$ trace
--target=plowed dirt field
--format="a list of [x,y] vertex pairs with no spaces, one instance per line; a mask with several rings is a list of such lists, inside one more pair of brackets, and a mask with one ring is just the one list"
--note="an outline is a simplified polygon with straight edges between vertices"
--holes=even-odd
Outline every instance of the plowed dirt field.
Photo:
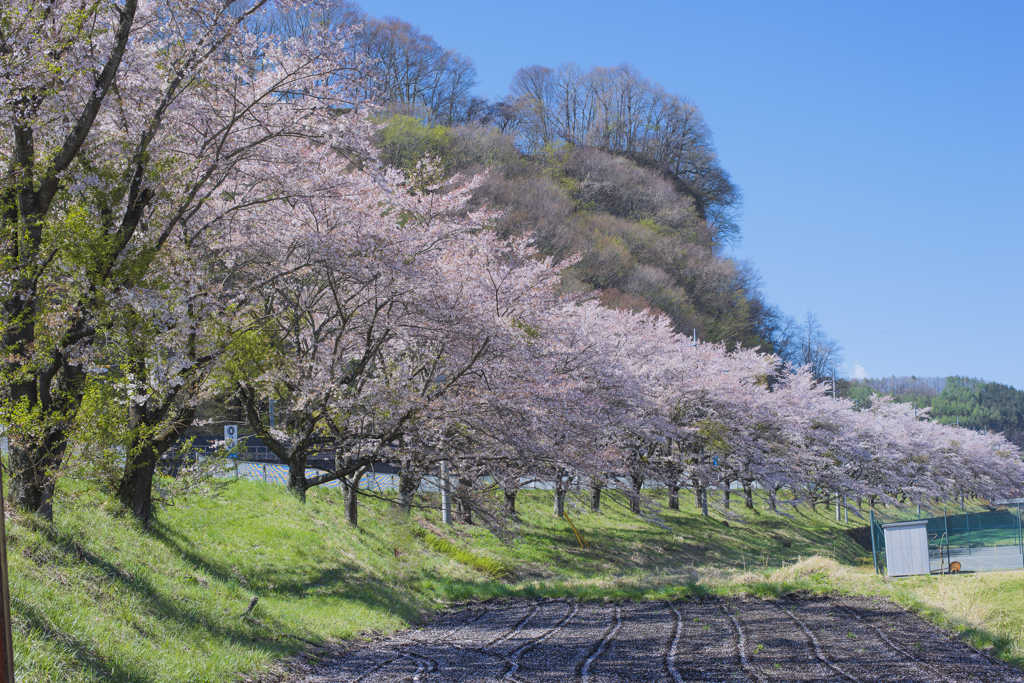
[[616,682],[783,682],[796,681],[989,683],[1024,682],[1020,671],[976,651],[890,603],[866,598],[830,597],[765,601],[753,599],[712,599],[660,602],[601,604],[553,600],[487,603],[447,614],[426,627],[355,648],[322,664],[301,679],[305,683],[430,683],[504,681],[511,683]]

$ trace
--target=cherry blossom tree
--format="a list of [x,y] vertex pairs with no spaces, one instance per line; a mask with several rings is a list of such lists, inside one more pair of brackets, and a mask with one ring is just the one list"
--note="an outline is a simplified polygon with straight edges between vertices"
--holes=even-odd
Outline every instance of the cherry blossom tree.
[[[373,128],[362,112],[350,111],[354,69],[343,32],[321,29],[284,39],[257,29],[259,14],[291,11],[288,1],[269,2],[104,2],[84,7],[72,2],[38,3],[28,0],[4,4],[0,33],[0,63],[5,74],[0,89],[5,131],[0,148],[9,160],[3,183],[4,296],[3,337],[9,352],[3,367],[4,415],[11,428],[13,498],[19,506],[49,514],[54,475],[67,444],[67,430],[83,394],[83,358],[96,352],[93,340],[105,323],[100,312],[110,302],[156,297],[152,273],[174,261],[161,256],[172,245],[181,252],[203,247],[211,231],[229,229],[235,217],[270,197],[281,198],[280,174],[299,161],[289,140],[310,140],[358,155]],[[126,503],[135,497],[131,471],[151,469],[153,448],[142,448],[139,461],[131,454],[121,494]],[[138,420],[154,435],[168,412],[158,404],[142,410]],[[149,386],[148,363],[137,358],[133,372],[138,386]],[[200,365],[197,358],[178,367],[178,375]],[[146,517],[144,502],[130,503],[137,515]],[[135,402],[153,398],[144,392],[133,396]],[[181,387],[193,385],[188,377],[179,377]]]

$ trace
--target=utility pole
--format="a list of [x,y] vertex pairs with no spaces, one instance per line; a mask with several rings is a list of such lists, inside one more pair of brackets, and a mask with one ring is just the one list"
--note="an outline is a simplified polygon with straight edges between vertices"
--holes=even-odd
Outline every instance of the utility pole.
[[874,512],[872,509],[869,513],[870,517],[870,527],[869,525],[874,567],[876,574],[880,574],[877,555],[877,550],[875,536],[875,525]]
[[448,463],[446,459],[441,462],[442,496],[442,513],[443,523],[450,526],[452,525],[451,503],[451,497],[448,476]]

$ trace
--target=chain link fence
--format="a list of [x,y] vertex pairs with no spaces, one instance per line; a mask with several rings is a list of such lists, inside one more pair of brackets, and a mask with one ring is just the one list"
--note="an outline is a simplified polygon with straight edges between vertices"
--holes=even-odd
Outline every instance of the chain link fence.
[[1022,532],[1021,501],[1009,501],[972,510],[944,507],[874,510],[871,514],[872,547],[876,571],[883,572],[887,569],[884,524],[919,519],[926,522],[929,556],[932,573],[946,573],[952,570],[966,572],[1019,570],[1024,568],[1024,536]]

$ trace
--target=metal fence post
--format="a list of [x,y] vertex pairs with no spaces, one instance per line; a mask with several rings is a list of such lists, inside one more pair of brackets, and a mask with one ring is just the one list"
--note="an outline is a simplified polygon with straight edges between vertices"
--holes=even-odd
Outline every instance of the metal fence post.
[[1018,521],[1018,542],[1019,548],[1021,552],[1022,558],[1022,567],[1024,567],[1024,534],[1022,534],[1021,521],[1021,506],[1020,502],[1017,503]]
[[948,519],[946,507],[945,504],[943,509],[944,513],[944,519],[945,537],[946,555],[947,561],[949,558],[949,542]]
[[262,467],[263,480],[265,484],[267,480],[267,472],[266,463],[262,463]]
[[870,533],[874,566],[876,574],[880,574],[878,564],[877,551],[875,537],[875,524],[874,513],[872,509],[870,512]]
[[[967,527],[967,545],[969,556],[973,555],[972,554],[971,547],[971,540],[969,518],[969,512],[965,516]],[[979,537],[980,535],[980,518],[979,520]]]

